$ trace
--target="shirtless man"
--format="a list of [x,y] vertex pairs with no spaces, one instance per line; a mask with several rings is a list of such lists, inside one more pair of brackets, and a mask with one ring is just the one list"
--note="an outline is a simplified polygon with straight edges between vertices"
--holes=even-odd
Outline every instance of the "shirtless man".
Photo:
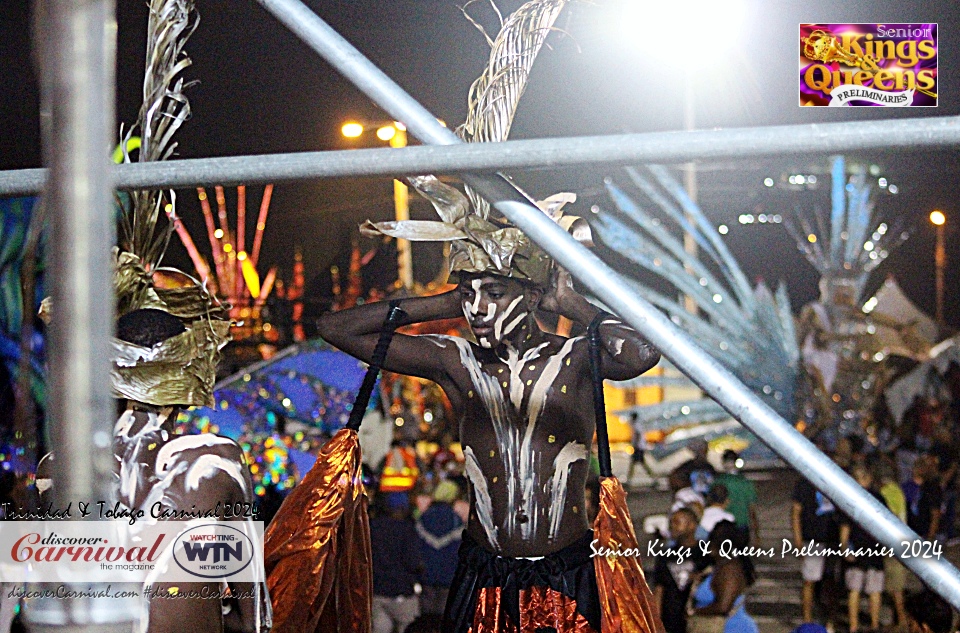
[[[470,511],[465,540],[502,559],[546,557],[576,547],[579,556],[590,535],[583,491],[588,473],[588,457],[595,427],[588,341],[584,337],[566,338],[541,331],[534,317],[537,310],[559,314],[587,326],[601,312],[574,291],[569,275],[561,271],[547,290],[528,282],[496,274],[460,272],[458,289],[440,295],[403,300],[401,307],[406,314],[403,324],[465,316],[478,344],[456,337],[433,335],[395,336],[387,354],[384,369],[434,380],[444,389],[460,422],[460,434],[471,491]],[[609,315],[598,328],[602,339],[601,369],[603,377],[620,381],[638,376],[658,363],[659,353],[635,331]],[[344,351],[369,362],[389,307],[383,302],[324,315],[319,324],[321,336]],[[475,623],[472,607],[483,598],[469,588],[465,597],[453,586],[448,604],[445,630],[464,630]],[[461,548],[458,578],[462,578],[466,551]],[[577,599],[577,611],[584,615],[581,600]],[[598,630],[597,620],[586,618]]]
[[[174,432],[174,424],[181,406],[156,406],[128,399],[120,402],[122,409],[114,429],[114,453],[116,461],[117,508],[105,507],[127,517],[142,510],[142,523],[153,519],[190,520],[191,514],[215,510],[219,503],[223,519],[223,507],[252,502],[252,486],[242,450],[234,440],[212,434],[179,435]],[[186,594],[214,596],[223,593],[224,584],[220,581],[163,583],[161,578],[150,576],[144,584],[152,586],[139,630],[151,633],[182,632],[188,622],[191,633],[220,633],[225,630],[252,632],[269,628],[265,595],[256,601],[253,582],[230,582],[228,586],[233,597],[219,600],[182,598]],[[124,315],[118,322],[118,339],[148,349],[186,330],[178,318],[160,310],[142,309]],[[49,453],[38,464],[37,487],[43,493],[51,488],[54,453]]]

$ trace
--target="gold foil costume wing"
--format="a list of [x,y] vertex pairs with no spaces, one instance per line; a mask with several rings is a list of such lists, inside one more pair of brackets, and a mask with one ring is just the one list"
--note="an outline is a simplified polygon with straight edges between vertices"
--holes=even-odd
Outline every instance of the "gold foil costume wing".
[[[652,594],[646,582],[639,556],[595,556],[594,560],[601,607],[601,621],[602,633],[666,633],[658,616]],[[615,477],[600,477],[599,513],[594,523],[594,535],[601,547],[624,551],[628,549],[638,552],[639,547],[626,501],[626,494],[620,482]]]
[[287,498],[265,534],[264,552],[268,586],[273,606],[273,632],[278,633],[369,633],[372,604],[372,572],[367,500],[361,480],[361,464],[359,442],[355,431],[343,428],[321,450],[314,466]]

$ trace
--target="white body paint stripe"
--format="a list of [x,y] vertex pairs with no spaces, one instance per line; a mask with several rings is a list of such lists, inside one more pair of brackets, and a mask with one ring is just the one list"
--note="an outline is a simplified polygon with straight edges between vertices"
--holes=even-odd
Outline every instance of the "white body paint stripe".
[[614,348],[614,352],[613,356],[615,357],[620,355],[625,341],[624,339],[613,337],[612,341]]
[[[518,304],[525,298],[522,294],[513,300],[507,307],[497,318],[494,323],[494,336],[495,340],[499,341],[509,332],[504,332],[503,325],[506,320],[511,317]],[[524,318],[527,313],[525,312],[521,314]]]
[[519,441],[517,429],[511,421],[515,416],[507,405],[500,385],[496,378],[485,373],[474,355],[469,342],[457,337],[445,337],[458,347],[462,366],[468,371],[472,383],[492,422],[503,462],[507,489],[507,512],[506,529],[508,536],[512,535],[517,507],[516,497],[519,490],[517,462],[519,455]]
[[567,485],[570,467],[577,461],[585,460],[587,456],[587,449],[583,444],[576,442],[570,442],[563,447],[554,460],[554,472],[550,487],[552,503],[549,509],[550,531],[550,539],[554,539],[559,531],[567,496]]
[[[509,369],[509,407],[499,380],[483,371],[469,342],[460,338],[441,335],[430,335],[431,341],[444,348],[443,340],[457,345],[462,366],[467,370],[473,385],[493,425],[504,466],[507,501],[503,529],[509,538],[518,525],[524,540],[530,540],[536,532],[541,514],[545,514],[551,529],[551,537],[558,531],[563,515],[570,464],[586,457],[586,446],[573,442],[564,447],[554,461],[553,477],[541,485],[538,475],[541,471],[542,452],[531,449],[533,435],[548,394],[573,347],[582,337],[567,339],[556,354],[550,357],[531,391],[527,404],[527,422],[521,442],[517,416],[524,397],[525,385],[519,376],[525,364],[535,360],[550,343],[544,343],[528,350],[521,356],[515,348],[507,347],[508,357],[505,361]],[[497,548],[498,527],[493,524],[492,509],[483,505],[490,503],[488,483],[470,446],[464,446],[467,475],[474,487],[478,517],[491,544]],[[554,502],[549,509],[540,507],[534,492],[541,489],[550,494]],[[521,525],[516,516],[521,506],[528,520]]]
[[473,302],[463,304],[468,321],[471,316],[476,315],[479,309],[481,279],[476,279],[471,282],[471,285],[474,291],[475,297]]
[[156,459],[156,474],[161,477],[166,474],[172,463],[179,457],[179,453],[187,450],[218,445],[227,445],[236,446],[235,442],[227,438],[209,434],[195,435],[181,436],[163,446],[158,453]]
[[235,480],[242,490],[246,490],[247,486],[239,463],[217,455],[207,454],[197,458],[187,472],[185,479],[185,486],[187,491],[196,490],[203,479],[213,477],[219,472],[224,472]]
[[522,312],[510,323],[506,327],[503,332],[501,336],[505,337],[512,333],[521,322],[526,319],[529,313],[527,312]]
[[559,374],[563,360],[571,353],[574,344],[582,337],[566,339],[558,353],[551,356],[533,387],[527,404],[528,420],[520,450],[521,456],[519,478],[523,485],[523,498],[526,514],[529,519],[521,528],[522,535],[527,539],[531,538],[536,531],[539,518],[539,511],[534,493],[535,488],[534,473],[537,472],[536,462],[540,457],[539,452],[531,450],[532,437],[540,414],[545,404],[547,394]]
[[486,480],[483,475],[476,457],[471,447],[464,447],[465,471],[467,476],[473,484],[476,497],[477,516],[489,539],[491,546],[498,550],[497,529],[493,522],[492,509],[492,504]]
[[510,396],[511,402],[516,410],[519,412],[524,393],[524,384],[520,376],[523,368],[526,364],[533,361],[539,357],[539,352],[549,345],[547,341],[536,347],[529,349],[520,358],[518,350],[508,345],[508,358],[504,361],[507,365],[510,376]]

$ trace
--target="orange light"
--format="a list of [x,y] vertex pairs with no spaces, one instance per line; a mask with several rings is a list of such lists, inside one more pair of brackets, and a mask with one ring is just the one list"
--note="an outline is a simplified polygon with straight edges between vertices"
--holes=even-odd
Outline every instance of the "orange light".
[[933,224],[937,226],[941,226],[945,224],[946,218],[945,214],[939,210],[935,210],[929,216],[930,220]]
[[353,122],[348,122],[342,126],[341,131],[343,136],[349,138],[354,138],[358,137],[362,134],[364,130],[363,126],[359,123]]

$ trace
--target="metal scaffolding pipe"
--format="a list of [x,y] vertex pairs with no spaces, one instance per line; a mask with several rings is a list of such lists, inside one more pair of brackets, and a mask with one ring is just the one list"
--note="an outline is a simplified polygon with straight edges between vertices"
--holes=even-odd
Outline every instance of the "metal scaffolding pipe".
[[[632,292],[624,279],[547,217],[501,176],[463,175],[464,179],[610,307],[654,344],[679,368],[731,414],[745,425],[883,544],[901,552],[903,541],[914,541],[920,538],[720,364],[697,346],[694,340],[648,302]],[[258,0],[268,9],[396,119],[404,122],[411,132],[427,143],[451,144],[456,137],[390,79],[310,10],[296,0]],[[934,559],[905,558],[904,563],[954,606],[960,609],[960,572],[947,562]]]
[[[188,159],[122,164],[114,167],[117,188],[129,190],[148,188],[185,188],[210,184],[260,184],[348,176],[396,176],[402,174],[484,172],[507,169],[557,168],[574,165],[605,165],[684,162],[734,157],[809,153],[824,154],[879,148],[925,149],[960,145],[960,116],[952,116],[861,122],[850,122],[682,132],[666,132],[506,141],[501,143],[475,143],[455,145],[365,149]],[[40,191],[46,178],[45,169],[25,169],[0,172],[0,196],[27,195]]]
[[[113,268],[110,255],[113,244],[113,180],[109,165],[109,151],[115,130],[114,107],[116,29],[114,0],[48,0],[36,4],[41,32],[41,70],[43,99],[50,112],[49,125],[44,131],[44,159],[50,166],[51,179],[44,193],[50,209],[53,319],[50,329],[50,358],[48,419],[55,452],[53,497],[56,508],[71,506],[76,519],[78,503],[112,499],[113,468],[112,429],[116,412],[110,389],[110,340],[113,333]],[[25,614],[31,631],[129,631],[138,613],[131,601],[111,600],[108,606],[92,597],[59,600],[46,598],[31,602]],[[67,588],[87,591],[89,582]]]

